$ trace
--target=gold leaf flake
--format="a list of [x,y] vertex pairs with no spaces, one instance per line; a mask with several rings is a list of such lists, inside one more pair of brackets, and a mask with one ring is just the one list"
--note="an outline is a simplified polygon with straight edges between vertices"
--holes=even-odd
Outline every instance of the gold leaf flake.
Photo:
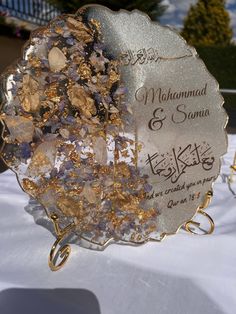
[[22,181],[22,183],[24,190],[25,190],[31,193],[31,192],[35,192],[37,190],[38,186],[32,181],[28,179],[24,178]]
[[111,83],[112,84],[118,81],[119,81],[120,77],[120,75],[113,69],[111,69],[109,73],[109,80]]
[[92,72],[88,64],[84,62],[81,62],[79,66],[78,72],[79,74],[82,79],[91,79],[92,73]]
[[91,30],[87,27],[86,28],[85,24],[71,17],[68,17],[67,21],[67,25],[69,28],[71,32],[76,38],[77,40],[82,41],[87,44],[87,43],[92,42],[93,39]]
[[90,18],[90,22],[95,26],[97,31],[100,33],[101,31],[101,23],[97,20],[92,18],[91,20]]
[[57,203],[57,205],[63,213],[64,214],[68,216],[78,216],[82,209],[81,203],[77,201],[71,197],[68,197],[64,195],[63,196],[58,198]]
[[21,93],[19,97],[21,102],[22,108],[27,112],[32,112],[37,111],[40,105],[39,85],[39,84],[31,75],[27,74],[23,76],[23,80]]
[[72,106],[78,109],[79,109],[80,113],[84,115],[86,118],[90,118],[93,116],[92,115],[96,114],[96,108],[94,102],[94,101],[84,89],[83,87],[77,84],[72,86],[68,89],[68,95],[71,102]]

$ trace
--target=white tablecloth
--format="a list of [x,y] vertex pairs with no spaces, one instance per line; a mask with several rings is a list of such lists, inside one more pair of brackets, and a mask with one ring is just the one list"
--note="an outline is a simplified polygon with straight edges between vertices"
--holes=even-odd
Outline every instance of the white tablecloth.
[[[24,210],[29,200],[28,196],[22,192],[12,172],[8,171],[0,176],[0,251],[0,314],[48,314],[117,314],[197,314],[201,313],[210,314],[236,313],[236,199],[220,177],[214,185],[214,199],[208,211],[215,221],[216,229],[213,235],[207,236],[193,236],[181,231],[176,235],[166,238],[162,243],[151,243],[138,247],[112,245],[102,252],[87,250],[72,244],[72,254],[66,266],[58,272],[51,272],[47,265],[47,256],[54,239],[51,233],[44,228],[34,223],[33,217]],[[222,173],[228,174],[236,147],[236,136],[230,135],[229,140],[229,150],[223,161]]]

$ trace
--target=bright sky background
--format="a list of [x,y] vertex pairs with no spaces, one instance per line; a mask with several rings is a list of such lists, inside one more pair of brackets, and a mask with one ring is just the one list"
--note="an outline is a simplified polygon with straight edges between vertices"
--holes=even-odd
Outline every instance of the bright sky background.
[[[161,18],[161,23],[163,24],[167,24],[175,26],[178,28],[181,28],[183,24],[183,20],[186,15],[189,8],[191,4],[195,4],[198,0],[164,0],[163,3],[164,4],[168,5],[168,8],[164,14]],[[231,23],[234,31],[234,37],[236,41],[236,0],[226,0],[227,5],[226,7],[230,14],[231,19]]]

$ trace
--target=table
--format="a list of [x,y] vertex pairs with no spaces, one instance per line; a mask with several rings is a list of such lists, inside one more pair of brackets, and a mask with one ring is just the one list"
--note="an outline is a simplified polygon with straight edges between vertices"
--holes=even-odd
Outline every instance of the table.
[[47,256],[54,240],[52,234],[42,227],[34,223],[33,217],[23,209],[28,204],[29,198],[20,188],[13,173],[9,170],[0,176],[0,206],[1,210],[0,229],[0,314],[31,313],[82,314],[166,314],[211,314],[236,313],[236,199],[228,188],[225,178],[229,173],[229,166],[232,162],[234,153],[236,149],[236,135],[229,135],[229,152],[223,157],[222,174],[214,185],[214,198],[207,212],[213,217],[216,227],[214,234],[209,236],[198,236],[190,235],[182,230],[175,236],[170,236],[160,243],[151,243],[138,247],[133,247],[122,245],[112,245],[102,252],[92,251],[73,245],[71,257],[65,267],[57,272],[51,272],[47,265]]

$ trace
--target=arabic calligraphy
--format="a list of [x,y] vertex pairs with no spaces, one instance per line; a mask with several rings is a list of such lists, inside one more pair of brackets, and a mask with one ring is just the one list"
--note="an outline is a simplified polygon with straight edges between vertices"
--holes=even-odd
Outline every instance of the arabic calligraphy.
[[120,58],[121,63],[126,66],[131,65],[140,64],[144,64],[156,62],[160,59],[160,57],[156,49],[152,48],[148,48],[148,49],[143,48],[136,51],[130,49],[121,53]]
[[148,158],[145,160],[146,164],[150,166],[151,172],[155,175],[166,180],[170,179],[172,183],[176,183],[182,175],[186,173],[187,169],[201,165],[202,169],[206,171],[210,171],[213,167],[215,160],[211,147],[208,143],[204,142],[201,144],[189,144],[184,147],[179,146],[179,149],[173,148],[171,151],[164,154],[160,154],[157,152],[152,155],[148,154]]
[[120,56],[119,58],[122,65],[127,66],[131,65],[132,66],[139,64],[140,65],[159,62],[157,61],[161,60],[165,60],[168,61],[180,59],[188,57],[192,57],[192,55],[185,55],[178,57],[168,57],[160,56],[157,50],[151,47],[149,48],[143,48],[135,50],[128,49],[128,50],[121,52]]

